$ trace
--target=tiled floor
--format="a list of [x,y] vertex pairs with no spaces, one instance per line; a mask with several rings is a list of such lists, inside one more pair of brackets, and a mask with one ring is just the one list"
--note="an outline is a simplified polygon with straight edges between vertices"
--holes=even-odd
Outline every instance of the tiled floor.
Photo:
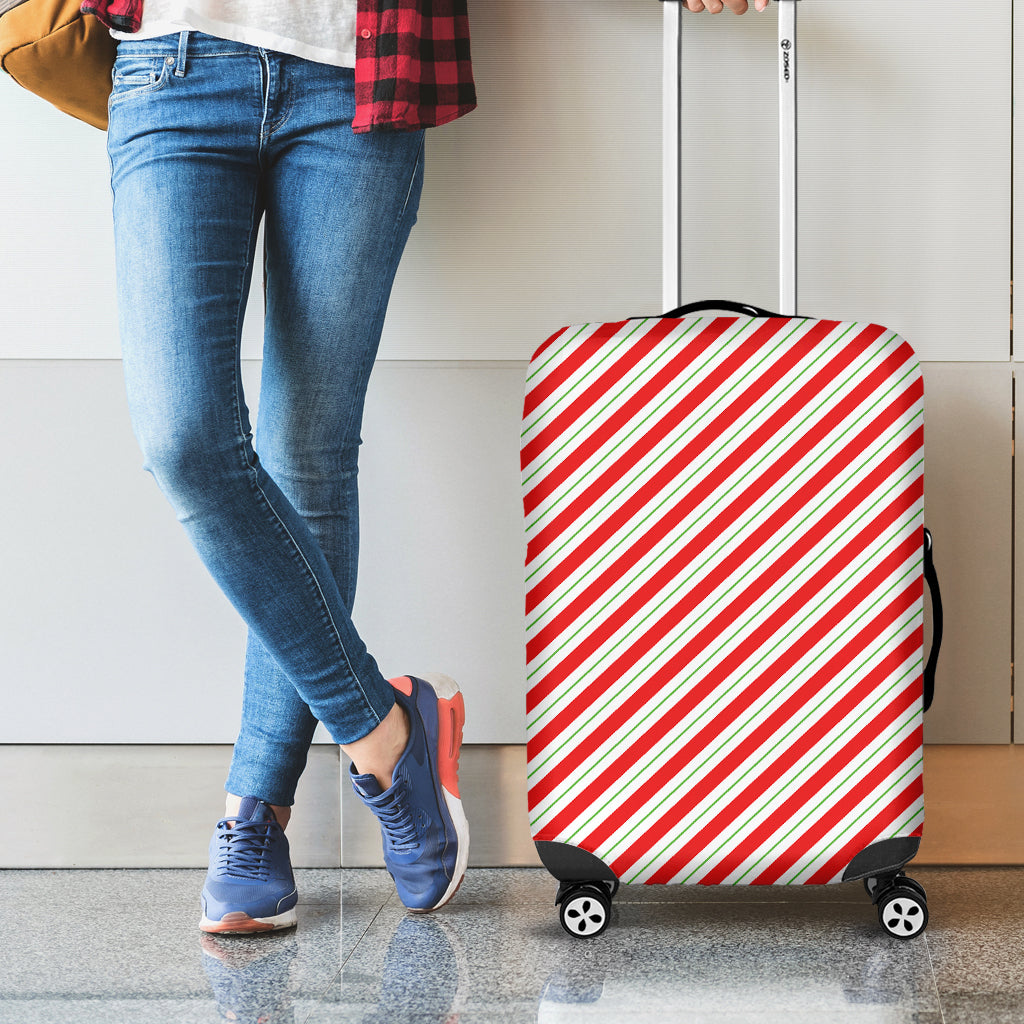
[[577,940],[562,932],[553,903],[555,883],[543,870],[471,870],[455,901],[433,916],[406,915],[382,870],[300,870],[299,926],[292,931],[254,937],[202,937],[196,928],[202,871],[0,871],[0,1021],[19,1024],[249,1021],[321,1024],[513,1024],[562,1022],[729,1024],[845,1024],[851,1022],[941,1024],[1024,1024],[1024,869],[942,869],[919,867],[910,871],[928,890],[931,920],[924,936],[903,942],[884,933],[860,883],[820,888],[738,889],[623,887],[615,900],[611,927],[595,940]]

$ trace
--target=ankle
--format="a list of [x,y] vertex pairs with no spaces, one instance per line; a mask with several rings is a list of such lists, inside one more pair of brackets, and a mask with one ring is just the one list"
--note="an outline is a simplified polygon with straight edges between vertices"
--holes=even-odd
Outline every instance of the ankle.
[[[225,818],[235,821],[239,811],[242,798],[229,793],[226,797],[225,804]],[[272,809],[276,819],[282,830],[285,830],[290,819],[292,808],[288,806],[270,805]]]
[[354,743],[340,746],[342,750],[352,761],[358,774],[374,776],[383,790],[389,789],[393,783],[393,772],[409,742],[411,728],[407,712],[396,702],[389,713],[371,733]]

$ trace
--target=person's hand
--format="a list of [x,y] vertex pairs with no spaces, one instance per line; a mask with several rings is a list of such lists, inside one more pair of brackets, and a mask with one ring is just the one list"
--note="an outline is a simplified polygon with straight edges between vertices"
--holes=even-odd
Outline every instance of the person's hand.
[[[698,13],[704,11],[714,14],[720,13],[727,8],[735,14],[744,14],[748,9],[748,0],[686,0],[686,6],[692,13]],[[754,6],[759,13],[767,9],[770,0],[754,0]]]

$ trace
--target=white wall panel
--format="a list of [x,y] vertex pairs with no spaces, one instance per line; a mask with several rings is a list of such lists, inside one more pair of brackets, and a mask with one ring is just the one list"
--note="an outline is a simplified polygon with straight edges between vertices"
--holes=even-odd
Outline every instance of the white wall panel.
[[1009,364],[925,363],[925,523],[934,535],[936,567],[942,591],[945,631],[937,672],[935,702],[925,718],[925,741],[939,744],[965,743],[984,744],[1008,743],[1010,736],[1010,693],[1013,502],[1011,448],[1011,372]]
[[[0,743],[227,743],[237,734],[246,627],[203,567],[153,478],[146,472],[130,426],[119,361],[7,361],[0,367],[0,474],[6,499],[0,506],[0,688]],[[465,738],[476,743],[524,743],[523,556],[517,453],[526,364],[382,364],[376,366],[367,400],[361,460],[362,553],[355,619],[386,676],[440,670],[457,678],[471,708]],[[259,450],[258,400],[261,363],[245,362],[243,380]]]
[[113,247],[108,161],[105,150],[106,134],[62,113],[0,74],[0,229],[5,244],[0,245],[0,309],[4,310],[0,339],[0,358],[116,358],[120,355],[114,301]]
[[380,363],[375,370],[364,423],[360,478],[361,524],[361,561],[354,621],[386,676],[439,670],[454,677],[467,694],[467,738],[475,742],[525,743],[525,632],[523,568],[525,549],[520,489],[519,444],[526,364],[493,364],[467,368],[456,365]]
[[[6,360],[0,362],[0,466],[4,500],[0,506],[0,743],[117,743],[232,742],[237,732],[245,638],[243,622],[210,578],[151,475],[142,470],[143,459],[131,430],[120,360]],[[243,380],[253,395],[259,378],[247,363]]]
[[570,322],[619,318],[660,311],[661,209],[661,8],[651,0],[473,0],[470,6],[474,60],[480,107],[467,117],[428,135],[427,184],[418,221],[398,275],[380,354],[384,359],[525,359],[554,330]]
[[[910,340],[924,359],[936,361],[1004,360],[1008,358],[1011,68],[1011,3],[962,4],[958,1],[816,0],[799,4],[798,310],[807,315],[882,322]],[[729,296],[774,309],[778,297],[776,15],[742,16],[684,15],[682,61],[682,285],[685,300]]]

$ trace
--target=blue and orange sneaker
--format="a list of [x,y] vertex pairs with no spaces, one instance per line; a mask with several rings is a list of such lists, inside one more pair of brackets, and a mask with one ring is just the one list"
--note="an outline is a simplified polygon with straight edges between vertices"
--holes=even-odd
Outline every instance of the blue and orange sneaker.
[[374,775],[359,775],[351,764],[350,777],[356,793],[377,817],[381,825],[385,863],[405,907],[415,912],[429,912],[449,902],[461,883],[468,863],[469,831],[458,789],[458,761],[465,715],[462,695],[454,681],[442,674],[422,677],[402,677],[391,681],[397,701],[409,715],[410,739],[392,774],[392,786],[383,791]]
[[270,806],[258,798],[251,796],[243,798],[237,817],[220,819],[210,843],[210,864],[201,898],[204,913],[199,926],[204,932],[243,934],[291,927],[296,924],[297,893],[289,857],[289,844]]

